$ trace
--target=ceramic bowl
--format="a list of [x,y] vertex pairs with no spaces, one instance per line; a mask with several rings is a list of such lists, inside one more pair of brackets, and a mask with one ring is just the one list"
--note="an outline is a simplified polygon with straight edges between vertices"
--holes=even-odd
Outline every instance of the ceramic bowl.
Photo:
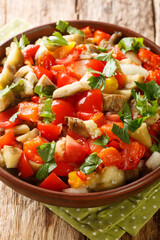
[[[80,194],[73,194],[47,190],[33,185],[22,180],[0,167],[0,180],[13,189],[21,194],[38,201],[48,204],[67,207],[91,207],[100,206],[112,203],[126,199],[141,191],[153,183],[160,178],[160,167],[141,178],[131,183],[115,189],[92,193]],[[89,25],[92,28],[101,30],[111,34],[117,31],[121,31],[124,37],[132,36],[133,37],[144,37],[144,44],[151,49],[154,53],[160,54],[160,47],[159,47],[151,41],[143,36],[126,28],[116,25],[103,22],[93,21],[69,21],[71,25],[78,28],[82,28]],[[50,23],[29,30],[24,32],[24,33],[29,39],[31,43],[43,36],[51,35],[55,29],[55,23]],[[9,45],[13,38],[0,45],[0,60],[5,54],[5,48]],[[16,36],[20,38],[20,34]]]

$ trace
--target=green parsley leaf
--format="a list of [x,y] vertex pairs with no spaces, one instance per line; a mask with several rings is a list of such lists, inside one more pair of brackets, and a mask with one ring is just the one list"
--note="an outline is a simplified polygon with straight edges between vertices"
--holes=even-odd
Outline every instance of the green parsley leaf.
[[56,118],[56,114],[52,112],[51,104],[52,104],[53,99],[48,98],[48,99],[45,100],[44,105],[44,109],[40,116],[41,117],[43,117],[43,121],[45,124],[49,124],[49,123],[54,121]]
[[17,37],[14,37],[14,41],[21,50],[27,45],[31,43],[30,42],[28,38],[24,35],[22,33],[22,36],[19,41],[18,43]]
[[133,90],[131,91],[134,98],[136,102],[136,108],[143,117],[148,117],[155,116],[157,112],[158,108],[158,104],[157,100],[153,101],[149,101],[149,103],[146,97],[146,95],[142,96],[141,97],[140,93],[141,92],[137,93]]
[[61,32],[65,32],[69,24],[68,22],[63,21],[59,20],[56,24],[56,29],[60,31]]
[[50,85],[44,86],[44,89],[42,85],[36,85],[35,89],[34,87],[34,92],[37,94],[41,97],[52,97],[52,95],[55,89],[56,89],[54,85]]
[[55,162],[54,157],[56,143],[53,141],[50,143],[45,143],[37,147],[37,152],[38,154],[42,159],[45,163],[41,166],[36,176],[37,179],[42,180],[40,179],[45,179],[48,175],[57,165]]
[[138,52],[139,48],[141,48],[143,45],[143,38],[125,37],[127,38],[123,38],[119,41],[118,46],[121,50],[124,53],[128,51],[132,51],[130,50],[137,52]]
[[152,147],[150,149],[151,152],[156,152],[154,151],[159,152],[160,152],[160,143],[156,144],[157,143],[153,143]]
[[117,136],[124,142],[128,144],[130,144],[129,136],[126,128],[122,128],[115,124],[113,124],[112,129],[111,131]]
[[76,28],[69,25],[68,24],[67,31],[69,34],[79,34],[84,37],[85,36],[84,32],[83,32],[79,29]]
[[102,75],[102,73],[91,68],[90,68],[86,71],[93,73],[99,74]]
[[99,89],[104,90],[105,87],[106,79],[103,75],[99,75],[98,77],[93,77],[95,76],[90,77],[87,81],[89,82],[89,86],[93,89]]
[[98,46],[97,49],[99,52],[106,52],[107,50],[108,49],[104,48]]
[[88,175],[95,171],[98,166],[102,163],[102,160],[98,157],[96,152],[93,153],[86,158],[84,163],[81,165],[80,170],[82,172],[87,175]]
[[145,94],[148,99],[148,100],[152,101],[153,100],[158,100],[160,97],[160,87],[156,82],[152,80],[152,81],[145,83],[141,84],[141,83],[135,81],[135,82],[139,89],[141,89]]
[[13,90],[15,92],[19,92],[23,90],[24,85],[23,80],[18,81],[20,82],[14,83],[13,83],[9,86],[7,85],[4,89],[0,90],[0,96],[2,96],[6,95],[9,91]]
[[93,144],[101,146],[105,148],[106,148],[106,146],[109,141],[109,137],[105,132],[105,135],[103,135],[99,138],[93,142]]
[[107,61],[111,59],[112,57],[113,59],[112,55],[113,51],[111,51],[107,53],[101,53],[94,57],[94,59],[102,61]]
[[105,75],[107,77],[111,77],[115,75],[115,72],[117,68],[117,63],[116,59],[112,58],[108,60],[103,70],[103,75]]
[[63,36],[58,32],[54,32],[52,36],[48,37],[44,42],[44,44],[49,45],[47,44],[51,45],[62,46],[67,46],[69,45],[65,38],[63,38]]
[[20,111],[17,112],[10,117],[9,121],[13,122],[14,123],[20,113]]

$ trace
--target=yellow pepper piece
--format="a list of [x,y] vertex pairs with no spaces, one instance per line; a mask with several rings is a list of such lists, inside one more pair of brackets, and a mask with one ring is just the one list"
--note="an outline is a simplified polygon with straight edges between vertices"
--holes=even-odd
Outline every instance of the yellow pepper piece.
[[76,172],[78,171],[72,171],[74,172],[70,172],[68,175],[68,179],[69,177],[68,181],[69,185],[73,188],[78,188],[82,186],[82,185],[86,185],[84,183],[86,182],[82,180],[77,176]]
[[75,46],[75,42],[70,42],[68,46],[62,46],[57,48],[53,51],[51,53],[54,57],[55,58],[57,59],[66,57],[71,51]]
[[103,92],[106,93],[112,93],[116,90],[118,89],[118,82],[116,78],[114,77],[108,77],[110,78],[106,78],[105,88],[104,88]]

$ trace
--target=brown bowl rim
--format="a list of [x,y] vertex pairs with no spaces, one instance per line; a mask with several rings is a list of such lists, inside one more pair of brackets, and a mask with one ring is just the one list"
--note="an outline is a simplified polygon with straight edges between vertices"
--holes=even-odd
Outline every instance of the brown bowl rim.
[[[55,191],[44,189],[26,182],[20,178],[16,177],[1,167],[0,168],[0,179],[4,182],[9,186],[14,189],[18,192],[22,192],[19,187],[24,189],[25,191],[39,195],[37,197],[33,196],[32,198],[36,200],[47,203],[51,204],[52,203],[51,199],[58,199],[63,198],[63,201],[72,199],[72,201],[82,201],[82,207],[86,206],[100,206],[100,204],[93,203],[89,204],[85,204],[85,201],[90,200],[88,201],[95,200],[93,201],[99,200],[108,203],[110,199],[116,198],[115,202],[120,200],[116,199],[120,196],[122,199],[126,199],[128,197],[126,195],[132,196],[136,192],[138,192],[150,185],[154,182],[160,178],[160,166],[156,169],[137,180],[133,182],[117,188],[103,191],[99,192],[85,193],[77,193],[75,194]],[[135,32],[127,28],[114,24],[104,22],[87,20],[67,20],[74,26],[85,26],[90,25],[88,26],[94,25],[96,30],[96,27],[101,28],[106,27],[113,28],[113,32],[117,30],[123,32],[123,35],[131,36],[140,37],[144,38],[144,43],[156,52],[158,51],[158,54],[160,54],[160,47],[150,40],[142,35]],[[55,27],[56,21],[52,23],[45,24],[35,27],[31,28],[23,32],[25,35],[31,34],[50,27]],[[13,39],[13,37],[0,44],[0,50],[6,47]],[[61,205],[66,206],[72,207],[71,204],[63,204]],[[18,39],[21,35],[21,33],[16,35]],[[22,195],[30,196],[26,192]],[[48,196],[48,200],[42,201]],[[54,202],[55,206],[60,204]]]

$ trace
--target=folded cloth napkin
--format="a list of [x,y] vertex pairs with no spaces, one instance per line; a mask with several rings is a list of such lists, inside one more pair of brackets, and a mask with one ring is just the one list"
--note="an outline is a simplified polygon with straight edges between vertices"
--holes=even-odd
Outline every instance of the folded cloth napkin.
[[[126,232],[133,236],[135,236],[138,232],[149,220],[160,207],[160,180],[154,183],[154,184],[135,196],[121,202],[105,206],[92,208],[69,208],[59,207],[48,205],[44,205],[56,214],[67,222],[73,227],[84,234],[92,240],[117,240]],[[17,19],[6,25],[1,28],[0,33],[0,41],[1,43],[7,39],[27,29],[30,26],[27,22]]]

